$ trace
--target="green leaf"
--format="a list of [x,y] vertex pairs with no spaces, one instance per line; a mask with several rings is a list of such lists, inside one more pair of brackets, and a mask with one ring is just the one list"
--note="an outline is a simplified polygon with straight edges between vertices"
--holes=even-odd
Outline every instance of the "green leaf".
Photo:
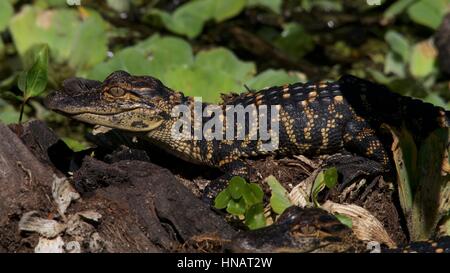
[[28,71],[23,71],[19,74],[18,79],[18,86],[19,90],[20,90],[25,94],[27,86],[27,77]]
[[352,219],[349,217],[345,215],[341,214],[335,214],[334,216],[343,224],[350,228],[352,228],[353,222],[352,224]]
[[89,148],[86,144],[79,141],[75,139],[68,137],[63,137],[62,139],[67,146],[72,150],[75,152],[77,152],[85,150]]
[[289,74],[282,70],[278,70],[268,69],[259,74],[255,77],[247,81],[246,85],[250,88],[256,90],[260,90],[267,87],[276,86],[280,86],[284,84],[294,83],[303,80],[305,80],[293,75],[289,75]]
[[383,16],[385,20],[390,20],[394,18],[401,13],[406,10],[406,8],[416,1],[417,0],[401,0],[394,2],[385,12]]
[[169,70],[162,79],[166,85],[175,90],[181,90],[185,95],[197,97],[201,97],[204,102],[216,103],[220,101],[220,93],[228,92],[231,90],[238,90],[241,86],[229,75],[222,71],[208,70],[197,67],[180,67]]
[[[150,75],[163,80],[165,84],[170,86],[170,82],[166,82],[168,74],[172,73],[174,69],[187,69],[187,66],[191,66],[194,61],[192,50],[189,44],[185,41],[179,38],[171,37],[162,37],[155,35],[139,43],[134,46],[123,49],[118,52],[108,61],[97,65],[87,73],[87,77],[93,79],[102,80],[113,71],[118,70],[124,70],[135,75]],[[181,77],[176,80],[178,81],[184,77],[178,74],[176,77]]]
[[262,203],[263,201],[264,193],[260,186],[258,184],[254,183],[248,183],[247,186],[249,190],[244,192],[243,197],[246,202],[247,205],[252,205],[258,203]]
[[241,85],[247,80],[251,78],[256,72],[256,68],[254,64],[250,62],[244,62],[240,60],[235,56],[233,52],[225,48],[214,48],[214,49],[202,51],[197,54],[195,61],[195,66],[203,69],[208,70],[222,71],[231,76],[236,80],[237,84]]
[[219,209],[223,209],[227,207],[228,204],[231,199],[231,196],[227,188],[218,194],[215,199],[215,208]]
[[209,20],[215,19],[218,23],[235,16],[242,11],[246,4],[246,0],[229,0],[225,1],[209,0],[199,0],[188,2],[177,8],[173,14],[170,14],[164,11],[153,9],[150,15],[154,15],[159,17],[167,29],[175,33],[185,35],[192,39],[199,35],[202,31],[204,24]]
[[313,201],[316,206],[319,206],[318,201],[318,194],[326,187],[325,182],[324,175],[324,171],[322,171],[316,176],[312,189],[312,197]]
[[303,28],[303,26],[297,23],[288,23],[283,26],[283,31],[278,39],[275,40],[274,45],[282,51],[284,52],[295,60],[299,61],[302,57],[313,49],[314,49],[315,45],[311,35]]
[[247,5],[248,6],[263,6],[268,8],[274,12],[278,14],[280,14],[281,10],[282,0],[248,0]]
[[324,171],[324,182],[326,186],[330,189],[334,188],[338,181],[338,173],[336,168],[334,167],[330,168],[328,168],[328,169]]
[[391,30],[390,30],[385,34],[385,39],[388,43],[392,50],[397,54],[402,57],[403,62],[407,62],[409,60],[410,52],[410,46],[408,40],[401,34],[395,31]]
[[26,88],[24,94],[25,101],[29,98],[37,96],[41,94],[45,89],[47,85],[48,58],[48,50],[49,50],[47,45],[42,45],[40,49],[38,50],[35,58],[35,62],[31,68],[27,73],[26,78]]
[[266,226],[266,219],[264,215],[264,208],[262,203],[258,203],[250,207],[246,213],[245,214],[245,224],[252,230],[261,228]]
[[0,32],[2,32],[8,25],[9,21],[11,18],[14,12],[13,8],[10,2],[6,0],[2,0],[4,1],[0,1]]
[[82,68],[98,63],[106,58],[107,41],[106,36],[106,29],[107,25],[100,15],[95,11],[83,7],[83,14],[76,9],[61,8],[45,10],[33,6],[25,5],[11,20],[9,26],[14,42],[16,48],[24,63],[27,62],[26,53],[35,45],[44,43],[48,44],[52,59],[57,63],[69,63]]
[[404,63],[399,55],[392,52],[388,52],[386,56],[384,67],[384,74],[388,74],[392,73],[401,78],[404,78],[406,75],[406,64]]
[[269,176],[266,180],[269,185],[271,189],[272,197],[271,195],[270,202],[271,206],[274,212],[278,214],[282,214],[286,208],[287,208],[293,205],[292,204],[288,196],[288,192],[287,191],[278,181],[274,176]]
[[[194,38],[199,35],[202,31],[204,23],[208,18],[204,15],[209,16],[210,12],[211,11],[205,10],[211,8],[208,6],[204,6],[202,1],[196,1],[184,5],[176,10],[172,15],[164,11],[154,10],[150,13],[153,15],[159,16],[166,28],[175,33],[185,35],[190,38]],[[196,6],[191,6],[194,4]]]
[[448,3],[447,0],[420,0],[415,3],[408,8],[408,14],[412,20],[419,24],[429,27],[433,29],[437,29],[441,23],[444,16],[446,12]]
[[227,209],[226,209],[228,213],[229,213],[236,216],[244,215],[246,210],[246,206],[245,202],[242,198],[237,201],[236,201],[232,199],[228,202]]
[[410,64],[409,68],[412,75],[417,78],[422,78],[427,76],[432,73],[435,67],[437,55],[437,51],[434,47],[431,42],[427,40],[417,44],[413,48]]
[[439,128],[431,133],[421,144],[418,154],[417,169],[419,173],[416,190],[414,193],[414,202],[411,220],[411,228],[410,232],[412,239],[416,241],[429,239],[434,234],[441,218],[450,211],[449,193],[450,191],[449,180],[447,172],[443,172],[443,168],[442,164],[443,160],[447,160],[450,135],[449,128]]
[[234,176],[230,181],[228,186],[228,190],[232,198],[237,200],[237,199],[241,198],[243,193],[246,189],[247,187],[247,183],[243,178],[238,176]]
[[207,0],[202,0],[211,2],[211,5],[213,5],[213,17],[217,22],[221,22],[225,20],[233,17],[237,15],[242,11],[246,4],[246,0],[229,0],[225,1]]
[[80,24],[74,35],[70,50],[69,64],[73,67],[79,70],[85,70],[104,60],[107,56],[108,46],[107,48],[108,41],[105,30],[106,28],[106,24],[98,14],[94,13]]
[[431,92],[423,99],[423,100],[429,103],[431,103],[435,105],[443,108],[447,108],[447,104],[445,100],[439,95],[437,93]]

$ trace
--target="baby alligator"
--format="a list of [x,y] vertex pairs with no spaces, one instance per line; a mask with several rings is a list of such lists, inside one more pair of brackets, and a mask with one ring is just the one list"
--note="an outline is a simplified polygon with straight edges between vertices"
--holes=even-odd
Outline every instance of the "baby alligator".
[[[271,154],[280,155],[291,155],[302,154],[306,156],[331,155],[338,153],[350,155],[344,159],[337,157],[329,159],[328,164],[334,165],[343,176],[344,183],[353,181],[356,176],[363,174],[372,176],[388,173],[391,169],[390,157],[381,136],[380,127],[384,123],[397,128],[405,126],[419,142],[436,128],[449,127],[449,112],[430,104],[391,92],[385,87],[351,76],[344,76],[335,82],[299,83],[267,88],[259,91],[227,95],[215,114],[197,117],[201,128],[206,127],[215,118],[229,124],[217,130],[222,137],[208,138],[207,133],[211,135],[212,129],[200,138],[183,138],[173,132],[174,125],[181,120],[179,115],[172,115],[175,107],[183,106],[188,110],[207,110],[209,104],[196,102],[194,98],[186,96],[167,87],[157,79],[149,76],[133,76],[123,71],[117,71],[108,76],[103,82],[78,78],[72,78],[64,81],[62,89],[49,95],[46,101],[47,107],[75,119],[92,124],[110,127],[138,133],[146,136],[150,141],[181,158],[191,162],[216,167],[226,173],[211,183],[204,193],[206,199],[212,199],[232,176],[239,175],[248,178],[252,170],[245,162],[245,158]],[[276,112],[266,111],[265,120],[271,130],[278,129],[278,134],[271,135],[270,141],[277,144],[273,149],[269,149],[264,145],[269,143],[251,123],[252,118],[262,113],[261,106],[275,107]],[[232,128],[236,133],[243,129],[243,137],[226,138],[227,128]],[[195,117],[192,111],[194,122],[187,123],[185,132],[195,132]],[[250,110],[238,120],[237,106]],[[234,119],[225,118],[231,105],[237,111],[231,114]],[[278,128],[271,126],[276,118]]]

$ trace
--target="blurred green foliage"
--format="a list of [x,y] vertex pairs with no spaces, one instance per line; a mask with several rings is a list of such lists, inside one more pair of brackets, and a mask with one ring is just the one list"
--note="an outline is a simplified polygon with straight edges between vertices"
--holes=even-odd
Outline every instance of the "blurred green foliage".
[[101,80],[115,70],[122,69],[134,74],[155,76],[172,88],[193,96],[202,96],[204,101],[219,102],[221,93],[246,91],[245,85],[252,89],[259,89],[269,86],[308,80],[334,80],[344,73],[350,73],[385,84],[395,91],[420,98],[447,108],[449,98],[449,77],[439,70],[437,52],[432,37],[450,7],[450,0],[401,0],[397,1],[347,0],[175,0],[158,1],[128,0],[79,1],[71,0],[43,0],[25,1],[8,0],[0,2],[0,120],[8,123],[16,121],[21,103],[25,101],[25,118],[42,117],[56,126],[64,137],[83,140],[79,124],[46,112],[45,108],[40,107],[45,91],[27,95],[20,83],[23,75],[35,62],[34,52],[39,45],[47,44],[49,49],[48,78],[47,90],[56,89],[67,77],[78,76]]

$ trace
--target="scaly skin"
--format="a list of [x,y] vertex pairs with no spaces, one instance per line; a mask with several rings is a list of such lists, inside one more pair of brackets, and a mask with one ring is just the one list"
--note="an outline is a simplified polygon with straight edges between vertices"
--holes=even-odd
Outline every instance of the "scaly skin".
[[[245,158],[270,154],[283,155],[291,155],[302,154],[307,156],[330,155],[338,153],[346,153],[352,156],[331,158],[328,163],[336,166],[343,175],[345,182],[350,182],[360,174],[377,175],[390,171],[390,159],[385,147],[380,138],[379,130],[383,122],[398,128],[403,124],[413,133],[418,143],[435,128],[448,127],[449,114],[442,109],[411,98],[394,94],[382,86],[351,76],[343,76],[339,81],[331,83],[299,83],[264,89],[260,91],[228,95],[220,106],[220,116],[225,117],[226,105],[258,106],[265,105],[278,107],[279,113],[279,148],[271,151],[263,150],[261,139],[253,140],[249,138],[250,131],[246,130],[244,140],[175,139],[171,133],[171,128],[178,118],[171,116],[171,110],[178,105],[185,105],[191,109],[194,109],[194,100],[165,86],[157,79],[147,76],[134,76],[122,71],[113,72],[104,82],[75,78],[64,81],[62,90],[53,93],[45,100],[49,108],[84,122],[145,134],[149,140],[171,153],[188,161],[219,168],[226,174],[213,182],[205,193],[205,197],[211,199],[225,186],[227,181],[234,175],[248,177],[251,170],[245,162]],[[236,129],[244,124],[235,122],[231,125]],[[206,124],[211,118],[202,117],[201,123]],[[249,116],[245,115],[245,124],[248,129]],[[204,109],[208,104],[204,103],[200,106]],[[272,121],[269,114],[267,120]]]

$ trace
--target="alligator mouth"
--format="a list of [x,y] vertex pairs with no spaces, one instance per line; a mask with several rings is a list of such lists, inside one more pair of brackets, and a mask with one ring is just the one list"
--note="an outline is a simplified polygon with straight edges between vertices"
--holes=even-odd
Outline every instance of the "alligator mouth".
[[163,119],[157,116],[153,117],[146,117],[144,121],[144,119],[133,119],[133,117],[128,115],[129,111],[126,111],[113,114],[102,114],[86,112],[82,113],[72,114],[68,115],[73,119],[77,120],[91,124],[97,125],[129,131],[140,132],[144,132],[153,130],[159,127],[162,123]]

